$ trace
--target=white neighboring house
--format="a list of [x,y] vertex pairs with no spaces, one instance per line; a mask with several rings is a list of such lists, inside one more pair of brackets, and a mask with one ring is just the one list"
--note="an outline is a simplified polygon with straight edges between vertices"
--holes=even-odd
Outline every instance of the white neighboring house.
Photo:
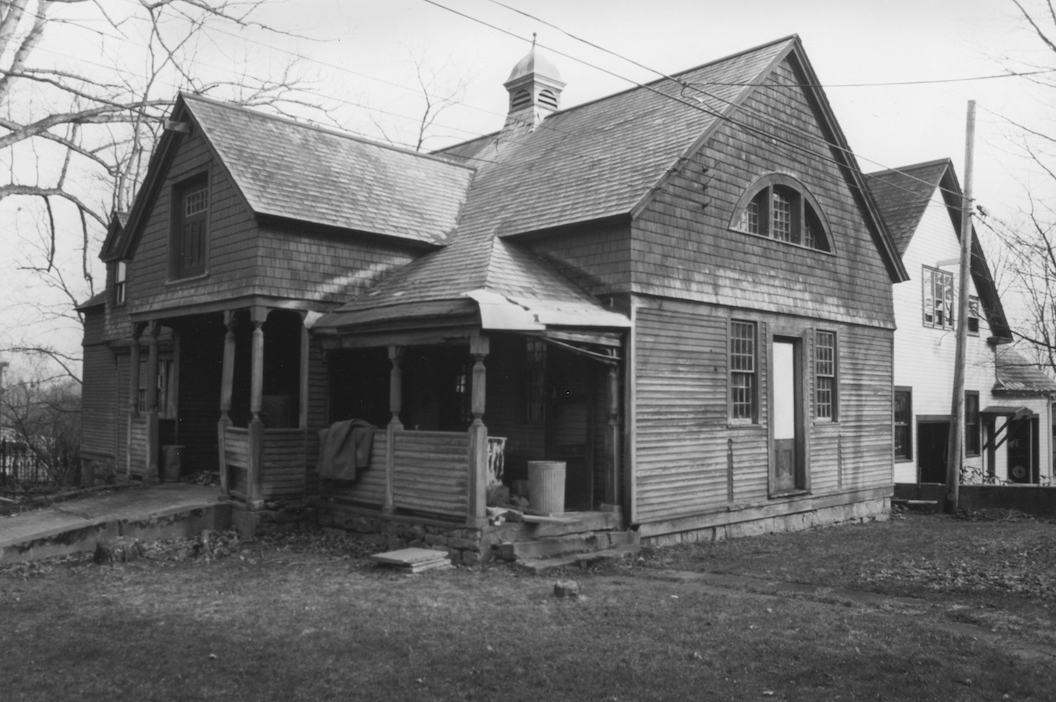
[[[951,162],[945,159],[867,175],[869,187],[897,246],[911,280],[894,286],[893,296],[897,328],[894,345],[894,481],[899,487],[944,483],[956,347],[955,314],[959,292],[960,218],[961,190]],[[978,241],[973,239],[965,378],[965,464],[962,483],[1050,483],[1052,474],[1052,396],[1056,391],[1056,384],[1007,346],[1012,335],[988,265]]]

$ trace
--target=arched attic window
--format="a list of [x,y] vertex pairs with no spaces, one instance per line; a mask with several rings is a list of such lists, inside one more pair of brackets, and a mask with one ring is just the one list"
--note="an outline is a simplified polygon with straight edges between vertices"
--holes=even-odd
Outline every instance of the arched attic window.
[[803,184],[790,176],[773,173],[758,178],[743,194],[737,204],[729,228],[816,250],[832,252],[832,245],[828,227],[818,203]]

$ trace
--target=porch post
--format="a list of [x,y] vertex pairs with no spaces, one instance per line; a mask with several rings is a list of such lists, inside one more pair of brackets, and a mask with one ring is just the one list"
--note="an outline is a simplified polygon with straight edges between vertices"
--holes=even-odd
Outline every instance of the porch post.
[[605,459],[609,474],[606,481],[604,498],[607,505],[620,505],[619,485],[620,471],[619,441],[620,437],[619,406],[619,369],[615,351],[609,351],[612,358],[608,366],[606,393],[608,416],[607,429],[605,437]]
[[232,402],[233,382],[236,340],[234,331],[235,323],[233,311],[228,310],[223,313],[226,332],[224,339],[224,345],[222,365],[222,376],[220,396],[220,408],[221,414],[218,424],[218,454],[221,489],[223,496],[229,496],[229,478],[226,460],[226,449],[225,445],[226,429],[233,424],[229,416]]
[[467,523],[473,526],[482,525],[486,518],[486,495],[488,456],[488,444],[487,429],[482,420],[485,410],[486,388],[486,371],[483,360],[489,354],[489,339],[485,336],[475,336],[470,338],[470,352],[474,359],[471,388],[471,409],[473,420],[469,430],[469,454],[468,458],[469,482],[469,501]]
[[129,414],[127,419],[126,444],[126,480],[131,481],[132,469],[132,430],[133,420],[139,416],[139,388],[140,362],[140,337],[143,329],[139,323],[131,323],[131,336],[129,380]]
[[159,482],[159,457],[158,392],[158,374],[159,370],[158,337],[160,333],[160,323],[153,321],[148,323],[148,356],[146,386],[146,406],[147,414],[146,437],[146,469],[143,480],[144,484],[154,484]]
[[392,416],[387,428],[386,436],[387,448],[385,493],[382,513],[391,514],[394,510],[395,438],[396,432],[403,428],[399,415],[402,410],[402,372],[401,363],[405,348],[401,346],[389,346],[388,351],[389,358],[392,365],[390,373],[390,411]]
[[253,306],[251,310],[251,320],[254,327],[252,334],[251,381],[250,409],[252,416],[248,428],[247,508],[260,510],[263,506],[263,460],[264,426],[260,416],[262,408],[263,381],[264,340],[263,324],[267,317],[268,309],[262,306]]

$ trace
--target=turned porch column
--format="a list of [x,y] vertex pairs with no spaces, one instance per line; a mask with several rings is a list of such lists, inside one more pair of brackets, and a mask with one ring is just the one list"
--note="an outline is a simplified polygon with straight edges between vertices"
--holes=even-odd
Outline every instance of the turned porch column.
[[620,505],[620,457],[619,453],[620,439],[619,396],[619,367],[615,351],[609,351],[612,360],[608,364],[606,388],[606,396],[608,415],[604,449],[608,477],[606,481],[604,499],[607,505]]
[[389,346],[388,351],[389,358],[392,365],[390,373],[390,405],[391,419],[388,425],[386,433],[387,448],[385,494],[383,508],[383,513],[390,514],[394,511],[395,438],[396,432],[404,428],[399,415],[402,410],[402,372],[401,363],[405,348],[401,346]]
[[269,310],[262,306],[253,306],[250,316],[254,328],[252,334],[251,380],[250,406],[251,418],[248,425],[247,490],[247,508],[252,509],[263,509],[264,425],[260,415],[262,409],[264,350],[264,333],[262,326],[266,319]]
[[127,420],[126,433],[126,480],[131,480],[132,472],[132,454],[133,420],[139,416],[139,387],[140,365],[140,338],[142,331],[142,326],[138,323],[131,323],[131,337],[129,379],[129,412]]
[[224,342],[220,396],[220,408],[221,414],[218,423],[218,463],[220,475],[222,495],[229,496],[229,478],[227,466],[225,441],[226,437],[226,429],[231,426],[232,422],[229,415],[232,403],[234,369],[236,346],[234,311],[228,310],[223,313],[226,331]]
[[147,330],[148,353],[145,401],[146,407],[146,464],[143,482],[147,484],[159,483],[159,459],[160,449],[159,445],[158,402],[158,388],[159,356],[158,339],[160,332],[160,324],[154,321],[148,323]]
[[489,352],[489,339],[485,336],[475,336],[470,338],[470,352],[474,360],[471,387],[471,410],[473,418],[469,431],[468,467],[469,471],[469,501],[467,523],[472,526],[482,526],[486,518],[486,496],[488,457],[488,442],[487,429],[482,420],[485,410],[486,388],[486,372],[484,361]]

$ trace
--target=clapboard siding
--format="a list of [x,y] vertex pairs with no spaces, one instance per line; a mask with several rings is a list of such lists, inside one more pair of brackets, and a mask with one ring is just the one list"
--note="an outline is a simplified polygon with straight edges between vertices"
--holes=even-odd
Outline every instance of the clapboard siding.
[[305,450],[306,442],[305,431],[298,429],[265,429],[263,443],[262,496],[266,499],[289,498],[303,498],[305,490]]
[[394,506],[398,508],[462,517],[468,513],[468,433],[413,431],[396,431],[395,438]]
[[[718,128],[702,149],[684,162],[633,222],[631,262],[634,292],[870,326],[893,327],[890,278],[846,178],[833,162],[828,147],[811,140],[803,140],[806,154],[726,122]],[[798,178],[817,199],[831,227],[835,253],[828,254],[728,229],[738,199],[757,177],[773,172],[785,173]],[[804,80],[786,61],[768,80],[773,87],[754,91],[737,119],[776,139],[794,138],[793,130],[802,130],[821,139],[825,137],[803,88],[792,87]],[[756,110],[768,115],[767,120],[753,115]]]
[[145,476],[147,460],[147,447],[148,443],[147,436],[148,430],[146,417],[141,416],[132,418],[130,432],[129,454],[131,458],[130,475],[141,478]]
[[94,458],[114,458],[116,431],[119,420],[124,418],[118,413],[120,409],[117,399],[117,372],[114,356],[105,345],[85,345],[83,352],[81,430],[80,451],[84,454],[89,454]]
[[[674,519],[729,509],[747,509],[769,503],[768,359],[773,335],[793,335],[803,339],[806,357],[803,368],[811,382],[810,414],[813,418],[813,337],[817,322],[708,306],[644,299],[636,314],[636,517],[639,523]],[[808,464],[811,495],[827,494],[843,490],[882,487],[891,484],[891,331],[826,322],[823,329],[837,331],[840,408],[839,421],[811,420],[806,426],[809,449]],[[759,425],[731,425],[727,418],[727,332],[730,318],[756,320],[761,344],[758,353],[760,393]],[[733,501],[729,499],[730,462],[733,468]]]

